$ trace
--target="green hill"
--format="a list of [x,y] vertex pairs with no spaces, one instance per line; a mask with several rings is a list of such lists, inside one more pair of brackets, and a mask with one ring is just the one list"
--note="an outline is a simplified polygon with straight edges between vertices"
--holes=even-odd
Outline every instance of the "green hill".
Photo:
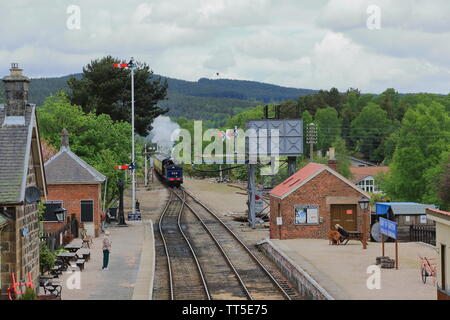
[[[188,81],[160,76],[168,81],[168,100],[160,102],[161,107],[170,109],[168,115],[172,117],[185,117],[189,119],[206,120],[210,126],[221,126],[225,124],[228,118],[244,110],[259,104],[275,103],[285,101],[289,99],[296,100],[301,96],[314,93],[314,90],[289,88],[270,84],[251,81],[220,79],[209,79],[203,78],[196,81]],[[36,78],[31,80],[29,101],[38,105],[42,104],[48,96],[60,90],[69,91],[67,80],[71,77],[81,77],[81,73],[62,77],[48,78]],[[3,95],[3,83],[0,81],[0,102]]]

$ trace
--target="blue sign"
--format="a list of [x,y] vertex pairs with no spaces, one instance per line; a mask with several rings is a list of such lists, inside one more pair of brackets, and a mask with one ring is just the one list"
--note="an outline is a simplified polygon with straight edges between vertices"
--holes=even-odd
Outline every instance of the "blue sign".
[[380,233],[394,239],[397,239],[397,223],[394,222],[380,217],[379,222],[380,229]]

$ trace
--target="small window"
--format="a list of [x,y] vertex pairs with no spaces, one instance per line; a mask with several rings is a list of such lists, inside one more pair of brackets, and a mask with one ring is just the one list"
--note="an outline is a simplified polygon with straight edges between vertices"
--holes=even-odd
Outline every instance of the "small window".
[[94,202],[91,200],[81,200],[80,204],[81,208],[81,222],[93,222],[94,220],[94,215],[93,217],[94,209]]
[[294,209],[295,215],[294,220],[294,224],[297,225],[314,225],[319,224],[319,217],[318,206],[314,205],[308,205],[304,206],[295,206]]

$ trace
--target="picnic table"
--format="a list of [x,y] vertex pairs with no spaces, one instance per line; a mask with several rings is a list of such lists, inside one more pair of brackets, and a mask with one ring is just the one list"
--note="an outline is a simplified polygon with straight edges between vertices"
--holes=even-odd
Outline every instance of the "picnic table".
[[57,254],[57,259],[58,259],[63,262],[63,264],[67,267],[71,266],[70,265],[70,261],[76,258],[76,253],[72,252],[67,252],[69,253],[63,252]]
[[89,261],[90,257],[90,250],[88,249],[79,249],[77,252],[77,254],[79,257],[82,256],[82,260],[83,259],[87,261]]
[[82,248],[82,244],[69,244],[64,247],[64,249],[65,249],[71,252],[75,252]]
[[52,277],[40,276],[39,281],[39,285],[44,288],[44,293],[53,295],[57,297],[61,296],[62,287],[59,283],[59,281],[55,281]]

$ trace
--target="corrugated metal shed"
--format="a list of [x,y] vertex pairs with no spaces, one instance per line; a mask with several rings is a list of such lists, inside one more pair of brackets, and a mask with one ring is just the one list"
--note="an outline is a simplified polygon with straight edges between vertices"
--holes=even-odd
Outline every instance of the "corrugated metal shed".
[[383,202],[385,203],[378,202],[376,205],[376,215],[382,215],[388,213],[391,208],[394,215],[426,215],[426,209],[429,208],[435,209],[438,207],[431,205],[409,202]]

